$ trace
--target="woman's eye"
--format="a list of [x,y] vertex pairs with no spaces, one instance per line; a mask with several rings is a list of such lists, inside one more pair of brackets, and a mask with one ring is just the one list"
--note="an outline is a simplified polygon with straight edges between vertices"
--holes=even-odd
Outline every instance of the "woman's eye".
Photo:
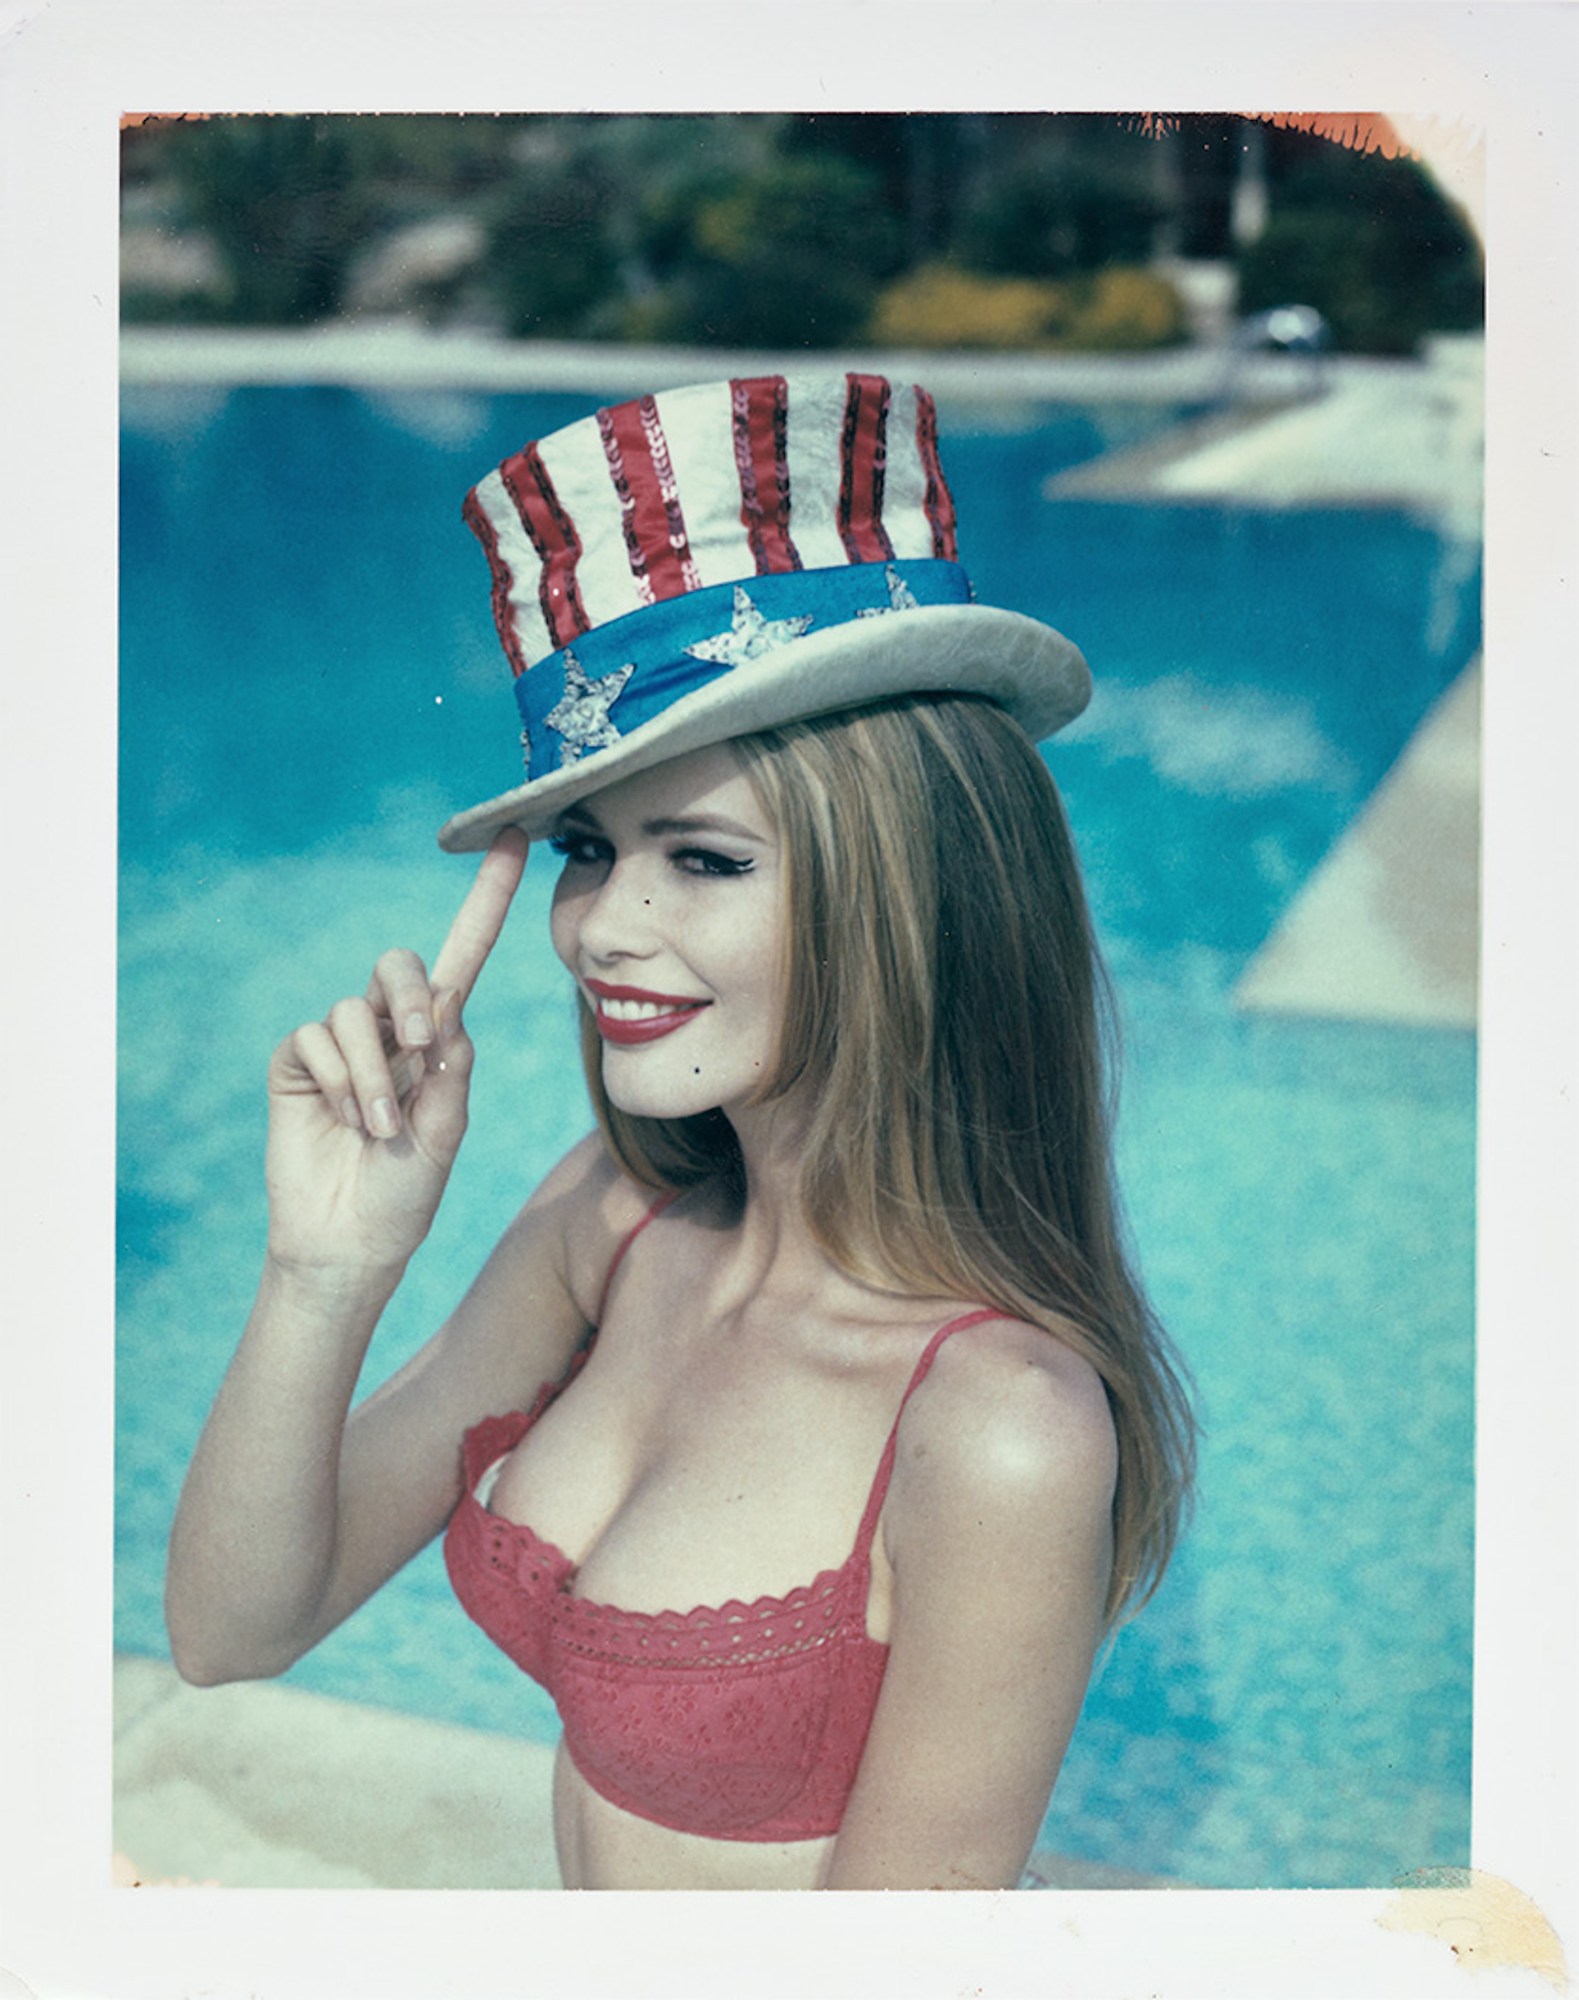
[[697,848],[685,848],[675,852],[672,859],[684,872],[697,875],[726,877],[737,876],[749,872],[754,864],[748,859],[740,859],[712,850]]
[[608,843],[591,835],[570,833],[551,836],[549,843],[551,850],[568,863],[580,865],[595,865],[608,859],[610,855]]

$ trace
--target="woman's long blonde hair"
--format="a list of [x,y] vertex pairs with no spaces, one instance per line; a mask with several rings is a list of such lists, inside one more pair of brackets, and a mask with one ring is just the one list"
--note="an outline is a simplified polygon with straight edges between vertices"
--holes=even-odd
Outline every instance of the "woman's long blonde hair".
[[[805,1215],[824,1252],[850,1274],[911,1292],[981,1302],[1047,1329],[1091,1361],[1105,1382],[1119,1445],[1110,1619],[1137,1608],[1161,1581],[1189,1494],[1194,1429],[1178,1366],[1130,1270],[1118,1226],[1111,1171],[1109,1070],[1103,1037],[1112,1012],[1062,804],[1042,758],[1003,712],[980,698],[915,696],[767,730],[734,745],[777,827],[786,855],[789,906],[785,1021],[776,1072],[757,1095],[768,1102],[799,1086],[811,1107],[800,1178]],[[723,1115],[665,1121],[625,1115],[605,1097],[597,1032],[584,1012],[583,1052],[594,1109],[615,1157],[642,1183],[673,1190],[739,1171],[738,1147]]]

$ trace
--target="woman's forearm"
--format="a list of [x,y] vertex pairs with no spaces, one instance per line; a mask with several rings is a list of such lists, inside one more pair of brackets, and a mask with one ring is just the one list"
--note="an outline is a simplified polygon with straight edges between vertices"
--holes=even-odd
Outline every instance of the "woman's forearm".
[[166,1616],[175,1664],[185,1678],[202,1684],[281,1673],[316,1641],[334,1570],[339,1535],[341,1447],[349,1405],[367,1346],[401,1272],[301,1272],[267,1262],[256,1302],[189,1469],[171,1536],[166,1592]]
[[365,993],[341,998],[323,1018],[302,1024],[276,1048],[269,1066],[269,1250],[258,1298],[189,1470],[171,1538],[165,1609],[174,1658],[183,1676],[202,1683],[282,1672],[380,1582],[410,1547],[416,1530],[402,1515],[397,1534],[357,1538],[370,1519],[365,1469],[349,1509],[341,1485],[342,1450],[350,1401],[372,1333],[409,1260],[428,1232],[465,1131],[473,1049],[460,1017],[465,1002],[501,929],[526,861],[527,841],[512,829],[496,838],[456,916],[431,972],[404,947],[381,954]]

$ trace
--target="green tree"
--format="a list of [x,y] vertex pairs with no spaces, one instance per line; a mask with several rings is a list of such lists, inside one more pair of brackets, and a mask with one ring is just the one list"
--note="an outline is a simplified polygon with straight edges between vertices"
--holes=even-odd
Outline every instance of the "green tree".
[[831,346],[849,340],[864,329],[881,281],[895,269],[900,234],[875,175],[834,154],[779,157],[740,175],[700,180],[671,190],[647,206],[641,231],[644,252],[656,284],[655,294],[636,307],[631,330],[652,337],[731,345]]
[[1262,236],[1242,253],[1239,264],[1239,307],[1245,314],[1292,302],[1314,306],[1325,316],[1339,348],[1383,354],[1412,354],[1428,332],[1473,329],[1483,322],[1483,277],[1480,253],[1468,228],[1418,165],[1315,140],[1306,142],[1273,181],[1271,218]]
[[350,261],[366,240],[377,210],[367,175],[367,150],[355,119],[247,116],[218,118],[182,127],[172,135],[171,161],[187,217],[210,234],[226,266],[230,318],[260,324],[312,322],[332,315],[339,305]]
[[512,175],[488,206],[489,244],[484,262],[486,290],[501,312],[506,331],[514,336],[579,334],[618,282],[618,261],[611,233],[611,215],[616,189],[596,146],[571,142],[555,154],[545,149],[528,170]]
[[1004,114],[959,122],[955,135],[961,170],[948,249],[952,261],[971,270],[998,275],[1059,278],[1112,265],[1144,263],[1149,256],[1162,207],[1156,142],[1120,118],[1095,114]]

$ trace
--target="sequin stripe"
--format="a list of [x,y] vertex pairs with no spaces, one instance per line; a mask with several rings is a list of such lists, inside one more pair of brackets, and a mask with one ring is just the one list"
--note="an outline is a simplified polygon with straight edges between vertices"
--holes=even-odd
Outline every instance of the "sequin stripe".
[[648,394],[641,399],[639,408],[643,430],[667,526],[667,542],[669,550],[680,566],[683,592],[690,592],[702,588],[702,579],[691,551],[668,443],[654,397]]
[[782,376],[735,379],[731,384],[733,445],[741,493],[741,515],[757,574],[789,572],[803,568],[790,532],[791,495],[787,449],[787,384]]
[[846,378],[848,384],[841,443],[841,477],[838,528],[850,562],[861,563],[891,560],[895,551],[882,523],[889,386],[884,378],[850,373]]
[[526,671],[529,664],[522,650],[515,625],[511,601],[514,577],[501,551],[496,530],[473,489],[463,504],[462,517],[483,548],[489,566],[491,582],[491,606],[494,622],[514,675],[519,676]]
[[527,534],[542,561],[538,595],[542,616],[557,651],[591,628],[576,579],[576,570],[583,552],[578,530],[562,504],[535,445],[530,445],[500,465],[500,475]]
[[917,386],[915,391],[917,411],[917,446],[923,465],[926,485],[924,509],[933,534],[933,556],[952,561],[958,561],[955,511],[952,497],[943,473],[939,451],[935,401],[930,393]]
[[644,606],[683,594],[687,588],[684,560],[670,545],[669,513],[654,464],[645,421],[639,409],[627,404],[612,410],[600,408],[596,418],[612,485],[617,496],[629,570],[637,597]]
[[622,533],[626,546],[628,564],[637,597],[641,605],[651,605],[656,599],[647,569],[646,557],[635,529],[634,517],[635,505],[624,463],[623,448],[615,426],[613,413],[601,408],[595,416],[603,446],[610,479],[618,501]]

